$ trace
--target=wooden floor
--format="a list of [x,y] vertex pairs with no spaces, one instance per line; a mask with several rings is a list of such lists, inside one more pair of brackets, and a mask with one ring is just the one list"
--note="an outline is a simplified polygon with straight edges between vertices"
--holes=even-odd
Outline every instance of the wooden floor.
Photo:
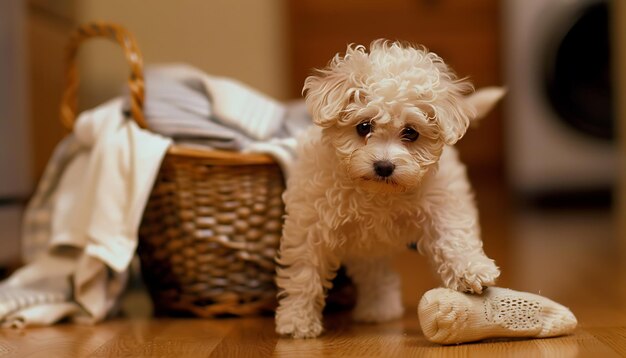
[[128,316],[89,327],[64,324],[52,327],[0,331],[0,357],[52,357],[111,356],[115,357],[172,356],[260,357],[264,356],[305,357],[325,356],[382,357],[427,356],[445,357],[486,356],[547,357],[613,357],[626,356],[626,300],[623,296],[625,281],[619,274],[619,258],[611,212],[607,209],[555,209],[549,210],[515,206],[501,188],[485,185],[478,188],[478,193],[486,252],[496,260],[503,270],[499,286],[539,293],[570,307],[579,319],[579,326],[573,335],[551,339],[519,340],[502,340],[452,346],[439,346],[426,341],[421,333],[415,309],[421,294],[438,285],[425,259],[412,252],[401,255],[396,265],[404,279],[404,299],[408,307],[404,319],[382,325],[359,325],[351,323],[348,313],[333,314],[326,318],[326,332],[320,339],[298,340],[279,338],[274,332],[273,320],[269,317],[213,320],[187,319],[151,319],[147,297],[141,292],[132,292],[123,303]]

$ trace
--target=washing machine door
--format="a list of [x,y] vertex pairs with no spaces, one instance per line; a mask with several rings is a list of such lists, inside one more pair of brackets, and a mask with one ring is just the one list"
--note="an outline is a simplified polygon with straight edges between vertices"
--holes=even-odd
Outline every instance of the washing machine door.
[[612,112],[610,48],[609,29],[609,5],[607,0],[581,1],[573,16],[554,23],[553,37],[547,41],[545,48],[543,79],[538,82],[543,84],[549,106],[557,113],[554,117],[587,136],[609,139],[613,137],[614,117]]

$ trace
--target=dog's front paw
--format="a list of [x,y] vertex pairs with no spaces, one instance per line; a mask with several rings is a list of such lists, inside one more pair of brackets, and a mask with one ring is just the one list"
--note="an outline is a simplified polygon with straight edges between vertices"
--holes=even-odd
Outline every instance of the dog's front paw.
[[466,269],[461,271],[450,281],[449,288],[463,292],[480,294],[483,290],[486,287],[495,285],[495,281],[500,274],[500,271],[492,259],[485,258],[470,263]]
[[314,338],[318,336],[322,333],[323,329],[321,318],[316,314],[302,310],[287,310],[278,308],[276,315],[276,332],[281,335],[286,335],[295,338]]

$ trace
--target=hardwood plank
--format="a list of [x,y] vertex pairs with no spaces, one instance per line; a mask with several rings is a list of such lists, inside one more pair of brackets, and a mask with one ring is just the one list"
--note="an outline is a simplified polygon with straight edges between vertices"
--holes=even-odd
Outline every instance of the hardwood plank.
[[9,329],[0,330],[0,335],[1,345],[10,347],[10,351],[2,356],[11,357],[36,357],[40,356],[55,357],[73,357],[86,356],[90,354],[99,346],[112,338],[117,332],[122,325],[115,323],[104,325],[92,326],[86,325],[62,324],[57,326],[47,327],[35,327],[21,330]]
[[231,330],[221,341],[209,356],[214,357],[225,357],[229,356],[236,357],[260,357],[272,355],[278,336],[274,330],[274,320],[270,317],[260,317],[256,318],[242,318],[223,321],[234,324]]
[[148,320],[131,320],[118,327],[117,334],[108,341],[96,349],[92,354],[95,356],[143,356],[153,354],[162,347],[154,344],[154,337],[158,335],[168,327],[166,322],[156,320],[152,321]]
[[621,356],[624,357],[626,356],[626,327],[604,327],[600,328],[593,328],[587,329],[588,332],[600,341],[610,347]]
[[436,357],[562,357],[618,357],[616,353],[593,337],[578,333],[570,336],[542,339],[504,340],[497,340],[451,346],[439,346],[416,338],[412,347],[402,353],[406,355],[418,356],[422,355]]
[[[348,314],[338,314],[327,317],[327,333],[318,339],[296,340],[288,338],[278,338],[274,332],[272,319],[265,317],[258,318],[205,320],[199,319],[179,319],[144,321],[121,320],[90,327],[71,325],[47,328],[38,328],[21,331],[4,331],[0,344],[0,355],[10,357],[31,357],[132,356],[175,356],[186,357],[217,356],[257,357],[274,355],[281,357],[305,356],[310,357],[320,356],[373,357],[426,355],[437,357],[485,357],[505,355],[515,357],[546,356],[553,357],[617,357],[626,355],[626,328],[579,329],[573,335],[548,339],[498,340],[451,346],[442,346],[428,342],[421,334],[417,316],[411,312],[406,314],[403,320],[377,325],[352,323]],[[110,335],[115,335],[98,349],[91,350]]]
[[414,336],[420,334],[419,326],[416,315],[411,312],[406,314],[405,319],[381,324],[357,324],[352,322],[349,314],[338,314],[327,317],[326,324],[326,332],[320,339],[300,341],[284,338],[280,340],[276,347],[276,355],[285,357],[298,355],[317,356],[327,356],[331,355],[353,357],[400,356],[403,352],[403,343],[407,337]]
[[14,352],[17,348],[17,347],[9,342],[2,339],[0,339],[0,357],[10,357]]
[[205,356],[210,353],[233,327],[233,321],[186,319],[158,319],[152,320],[128,321],[124,329],[120,329],[118,334],[113,338],[93,352],[93,356],[148,356],[152,355],[167,356],[173,356],[177,355],[186,357]]

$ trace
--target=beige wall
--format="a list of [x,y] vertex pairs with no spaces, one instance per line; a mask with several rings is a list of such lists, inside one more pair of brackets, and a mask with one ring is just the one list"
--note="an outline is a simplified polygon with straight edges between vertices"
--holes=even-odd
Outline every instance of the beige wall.
[[[209,73],[233,77],[278,99],[286,99],[288,82],[286,38],[286,14],[284,0],[152,0],[148,1],[130,0],[83,0],[76,2],[75,17],[77,23],[100,19],[120,23],[134,33],[144,56],[145,63],[183,62],[191,64]],[[124,81],[127,72],[121,52],[113,44],[96,43],[87,44],[81,55],[81,64],[83,79],[81,107],[94,105],[114,95]]]
[[[233,77],[277,99],[287,99],[288,85],[286,0],[28,0],[27,34],[30,59],[29,71],[34,162],[33,171],[36,178],[40,176],[53,148],[65,133],[59,122],[59,105],[64,79],[64,49],[70,33],[78,24],[93,20],[114,21],[126,27],[136,36],[146,63],[181,62],[192,64],[209,73]],[[80,53],[81,83],[79,95],[79,105],[81,109],[89,108],[119,94],[129,72],[122,53],[117,45],[109,40],[87,41]]]

